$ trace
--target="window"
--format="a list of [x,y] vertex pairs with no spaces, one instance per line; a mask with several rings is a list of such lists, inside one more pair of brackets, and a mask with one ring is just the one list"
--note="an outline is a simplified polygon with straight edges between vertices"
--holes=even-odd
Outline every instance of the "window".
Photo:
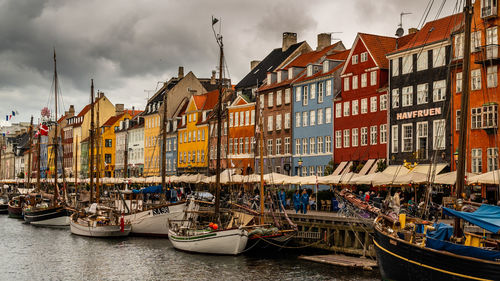
[[433,50],[433,67],[441,67],[445,65],[446,59],[446,50],[444,46],[434,49]]
[[274,94],[275,93],[271,92],[269,93],[268,94],[268,107],[273,107],[273,104]]
[[346,102],[344,102],[343,105],[343,116],[349,116],[350,114],[350,102],[348,101]]
[[371,126],[370,129],[370,145],[376,145],[377,143],[378,138],[377,133],[378,126],[374,125],[376,126]]
[[370,112],[376,112],[378,107],[377,102],[377,97],[375,96],[371,97],[370,98]]
[[110,164],[111,162],[112,157],[111,154],[105,154],[105,162],[106,164]]
[[281,130],[282,126],[282,116],[281,114],[277,114],[276,117],[276,130]]
[[398,149],[399,145],[398,142],[399,138],[398,133],[398,125],[393,125],[391,128],[391,152],[394,153],[398,153]]
[[352,87],[353,91],[354,89],[358,89],[358,76],[356,75],[355,74],[352,78]]
[[247,137],[245,137],[244,146],[244,153],[247,154],[249,153],[249,138]]
[[268,120],[267,124],[268,130],[269,132],[273,131],[273,116],[268,116]]
[[426,70],[428,67],[428,51],[422,51],[418,54],[417,55],[417,71]]
[[302,168],[302,176],[307,176],[307,168],[308,167],[304,166]]
[[352,103],[352,115],[358,115],[359,113],[359,101],[357,100],[353,100]]
[[417,104],[423,104],[428,102],[428,85],[426,82],[425,84],[421,84],[417,85]]
[[416,158],[419,159],[427,159],[427,149],[428,129],[428,125],[427,121],[423,122],[417,122],[417,129],[416,150]]
[[339,102],[335,104],[335,117],[338,118],[342,117],[342,103]]
[[376,71],[372,71],[371,73],[370,71],[370,85],[373,86],[377,84],[377,73]]
[[310,148],[309,153],[312,154],[316,154],[316,150],[315,137],[310,137],[309,140]]
[[317,153],[320,154],[324,153],[323,138],[324,137],[317,137]]
[[[460,129],[460,119],[461,121],[460,116],[461,112],[460,110],[456,110],[456,120],[455,118],[456,126],[456,131],[459,131]],[[472,124],[471,125],[472,127]]]
[[239,116],[238,112],[235,112],[234,117],[234,127],[238,127],[239,125]]
[[491,66],[487,68],[487,87],[489,88],[493,88],[497,87],[498,83],[497,66]]
[[481,71],[480,69],[476,69],[471,71],[471,90],[480,90],[481,88]]
[[188,114],[188,122],[191,122],[191,114]]
[[309,122],[308,124],[308,112],[306,111],[305,110],[302,114],[303,119],[302,122],[302,126],[304,127],[308,126]]
[[251,125],[254,125],[255,123],[255,110],[252,110],[251,113]]
[[280,106],[282,103],[282,91],[280,90],[276,92],[276,106]]
[[411,152],[413,148],[413,131],[412,124],[405,124],[403,125],[402,126],[402,152]]
[[301,127],[301,114],[300,112],[296,112],[295,115],[295,121],[297,129],[299,127]]
[[348,86],[350,86],[349,83],[350,82],[349,79],[350,81],[349,77],[345,77],[344,80],[344,91],[348,91],[350,87]]
[[471,32],[471,52],[481,51],[481,31],[477,31],[475,32]]
[[367,73],[363,73],[362,75],[361,73],[361,87],[363,88],[367,86]]
[[387,143],[387,124],[382,124],[384,125],[380,125],[380,143],[382,144]]
[[350,147],[350,130],[348,129],[344,129],[343,134],[343,147],[345,148]]
[[201,140],[204,141],[205,139],[205,132],[203,129],[201,132]]
[[487,28],[486,33],[486,46],[487,44],[486,51],[486,56],[489,60],[490,59],[498,58],[498,39],[497,26],[493,26],[495,27]]
[[461,58],[463,58],[464,50],[464,33],[459,34],[455,35],[454,40],[454,57],[458,59]]
[[290,88],[286,88],[285,91],[285,104],[289,104],[291,99],[290,98]]
[[342,132],[341,130],[337,130],[335,133],[335,147],[337,148],[341,148],[342,146]]
[[310,126],[314,126],[316,123],[316,112],[317,111],[313,110],[311,111],[310,112]]
[[325,83],[322,82],[318,83],[318,103],[322,103],[323,102],[324,92],[324,84]]
[[287,113],[285,113],[284,118],[284,128],[286,129],[290,129],[291,125],[291,116],[289,112]]
[[326,60],[324,61],[322,67],[323,65],[323,73],[324,73],[328,72],[330,68],[329,67],[329,62],[330,61]]
[[296,98],[296,102],[300,102],[301,100],[302,91],[302,87],[296,87],[295,90]]
[[382,94],[380,97],[380,108],[381,112],[383,110],[387,110],[387,94]]
[[361,98],[361,114],[366,114],[368,109],[367,108],[367,98],[363,98],[362,100]]
[[353,55],[352,58],[352,64],[357,64],[358,62],[358,55]]
[[352,131],[352,145],[353,147],[357,147],[358,145],[358,128],[353,128]]
[[303,154],[307,154],[308,145],[308,141],[307,138],[303,138],[302,141],[302,152]]
[[[472,108],[471,111],[471,129],[481,129],[482,127],[482,107],[477,107],[479,108]],[[459,124],[457,121],[457,130],[459,130]],[[458,113],[460,112],[459,110]]]
[[267,155],[273,155],[273,141],[272,139],[268,139],[267,142]]
[[323,166],[317,166],[317,176],[323,176]]
[[487,159],[488,171],[493,171],[498,170],[498,147],[493,147],[495,148],[487,148]]
[[393,89],[392,92],[392,108],[398,108],[399,106],[400,101],[399,100],[399,89]]
[[332,92],[332,82],[331,80],[327,80],[326,83],[326,96],[331,96]]
[[462,92],[462,72],[458,72],[457,74],[456,72],[456,93],[458,93]]
[[313,65],[308,65],[307,68],[307,76],[311,76],[313,73]]
[[281,148],[282,143],[280,142],[282,142],[281,138],[277,138],[276,141],[276,153],[277,155],[281,155],[282,153],[282,146]]
[[471,150],[471,172],[474,173],[481,173],[482,171],[482,151],[480,148],[476,148]]
[[250,124],[250,111],[246,110],[248,111],[245,111],[245,126],[251,125]]
[[325,136],[325,153],[330,153],[332,152],[331,141],[331,136]]
[[234,154],[238,154],[238,138],[234,138]]
[[362,127],[361,130],[361,146],[366,146],[368,143],[368,131],[367,127]]
[[366,62],[368,58],[368,54],[367,52],[363,52],[362,54],[361,52],[360,58],[361,62]]
[[301,153],[301,144],[300,139],[296,139],[295,146],[295,154],[300,155]]
[[392,64],[392,76],[395,77],[393,76],[398,76],[399,74],[399,58],[396,58],[391,60]]
[[408,86],[403,88],[402,101],[402,107],[414,105],[413,104],[413,86]]
[[310,99],[315,99],[316,97],[316,84],[311,84],[310,87]]
[[304,106],[307,105],[308,105],[308,99],[309,97],[308,92],[308,88],[309,87],[305,86],[303,88],[303,98],[302,102]]
[[407,74],[412,72],[413,70],[413,55],[411,54],[403,57],[402,66],[402,74]]
[[311,175],[311,176],[315,175],[315,167],[314,166],[310,166],[309,169],[309,175]]
[[440,101],[444,101],[446,97],[446,80],[439,80],[441,81],[437,81],[433,82],[433,101],[435,102]]
[[332,119],[332,111],[331,107],[329,107],[325,109],[325,123],[327,124],[331,123]]
[[105,139],[105,147],[112,147],[112,139]]
[[290,154],[290,137],[285,137],[284,150],[284,154],[286,155]]
[[482,128],[483,126],[483,129],[493,128],[497,128],[498,126],[498,105],[496,104],[489,104],[491,105],[486,105],[482,107],[483,114],[482,119],[483,123]]
[[253,137],[251,137],[250,142],[250,153],[254,153],[255,143],[255,138]]

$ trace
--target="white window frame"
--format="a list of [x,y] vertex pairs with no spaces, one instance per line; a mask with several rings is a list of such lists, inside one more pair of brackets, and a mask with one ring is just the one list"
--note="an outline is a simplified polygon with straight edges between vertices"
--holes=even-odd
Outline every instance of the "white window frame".
[[362,75],[361,73],[361,88],[367,87],[368,83],[367,79],[368,79],[367,73],[363,73]]
[[325,124],[328,124],[332,122],[332,109],[331,107],[327,107],[325,110]]
[[358,89],[358,77],[359,76],[355,75],[353,76],[352,77],[352,88],[353,90]]
[[301,112],[295,112],[295,127],[297,128],[301,127],[301,121],[302,119]]
[[377,99],[378,101],[377,96],[374,96],[370,97],[370,112],[377,112],[378,106],[377,101]]
[[335,118],[339,118],[342,117],[342,102],[337,102],[335,105]]
[[360,130],[361,139],[360,144],[361,142],[361,146],[367,146],[368,144],[368,127],[362,127]]
[[332,151],[332,142],[331,138],[333,137],[329,136],[325,136],[325,153],[331,153]]
[[378,139],[378,126],[376,125],[372,126],[370,126],[370,145],[377,145]]
[[363,98],[362,100],[361,98],[361,114],[366,114],[368,111],[368,102],[367,98]]
[[417,54],[417,71],[420,71],[428,69],[428,51],[421,51],[421,52]]
[[346,91],[350,90],[350,78],[348,77],[346,77],[343,79],[344,83],[344,88],[343,86],[344,91]]
[[402,141],[401,145],[402,145],[401,151],[404,152],[412,152],[413,150],[413,124],[411,123],[407,124],[403,124],[402,127]]
[[391,71],[392,78],[393,77],[399,76],[399,58],[396,58],[391,60],[392,64]]
[[481,69],[473,69],[475,70],[471,70],[471,90],[481,90]]
[[282,104],[282,90],[278,90],[276,93],[276,106],[281,106]]
[[370,74],[370,86],[375,86],[377,83],[377,71],[371,71]]
[[357,147],[359,143],[358,128],[352,128],[352,132],[351,136],[352,140],[351,141],[352,147]]
[[347,101],[343,103],[343,115],[344,117],[349,116],[350,116],[350,101]]
[[335,148],[342,148],[342,130],[336,130],[335,133]]
[[344,129],[343,132],[343,147],[346,148],[350,147],[350,129]]
[[352,100],[352,115],[355,116],[353,115],[358,115],[359,113],[359,100],[355,99],[357,100]]
[[434,81],[433,84],[433,102],[444,101],[446,98],[446,80],[440,80],[438,81]]
[[495,64],[495,66],[491,66],[487,67],[487,88],[494,88],[498,86],[498,68]]
[[324,119],[323,108],[319,108],[317,112],[317,123],[318,125],[322,125],[324,123]]
[[423,83],[425,84],[418,84],[417,87],[417,105],[422,104],[428,103],[428,83]]
[[394,153],[398,153],[399,149],[399,134],[398,136],[399,129],[398,125],[392,125],[391,130],[391,152]]

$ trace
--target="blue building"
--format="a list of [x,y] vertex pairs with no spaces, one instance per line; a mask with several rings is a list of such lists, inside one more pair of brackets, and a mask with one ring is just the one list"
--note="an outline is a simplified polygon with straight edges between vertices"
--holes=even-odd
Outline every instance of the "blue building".
[[293,89],[293,108],[292,112],[293,126],[292,142],[293,150],[293,175],[306,176],[316,175],[323,176],[325,168],[332,159],[333,143],[332,145],[333,131],[333,101],[335,97],[340,91],[340,73],[348,51],[339,51],[326,56],[318,63],[309,63],[306,68],[302,76],[294,81],[292,85]]

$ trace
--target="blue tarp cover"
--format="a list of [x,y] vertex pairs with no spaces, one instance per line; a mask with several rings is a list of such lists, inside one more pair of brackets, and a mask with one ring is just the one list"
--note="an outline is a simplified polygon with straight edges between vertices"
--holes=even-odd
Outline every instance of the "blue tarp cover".
[[453,227],[447,224],[441,223],[436,223],[433,225],[435,229],[434,231],[430,231],[427,233],[427,237],[433,238],[435,239],[449,241],[449,240],[453,233]]
[[500,260],[500,251],[493,251],[471,246],[467,246],[455,244],[450,242],[438,240],[428,237],[427,236],[426,243],[426,247],[437,250],[442,250],[459,255],[494,261]]
[[156,185],[158,186],[151,186],[138,190],[133,190],[131,191],[135,194],[140,193],[161,193],[161,189],[162,189],[161,185]]
[[491,205],[481,205],[477,210],[471,213],[467,212],[456,211],[445,207],[443,207],[443,214],[458,217],[475,225],[494,233],[500,233],[500,207]]

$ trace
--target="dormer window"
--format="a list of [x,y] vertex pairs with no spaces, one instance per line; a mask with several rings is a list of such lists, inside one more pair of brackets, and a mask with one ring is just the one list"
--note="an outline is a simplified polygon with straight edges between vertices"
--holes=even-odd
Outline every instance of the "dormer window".
[[202,114],[202,122],[205,122],[206,120],[206,111],[203,111]]
[[313,65],[308,65],[307,68],[307,76],[311,76],[313,73]]
[[278,71],[277,74],[277,83],[280,83],[282,80],[282,71]]
[[270,85],[272,84],[272,80],[271,77],[272,77],[271,73],[268,73],[267,76],[267,84]]
[[292,67],[288,69],[288,78],[291,79],[293,78],[293,67]]
[[327,60],[326,59],[323,63],[323,73],[325,73],[329,71],[329,61]]
[[182,125],[185,125],[186,121],[186,117],[184,114],[182,117]]

